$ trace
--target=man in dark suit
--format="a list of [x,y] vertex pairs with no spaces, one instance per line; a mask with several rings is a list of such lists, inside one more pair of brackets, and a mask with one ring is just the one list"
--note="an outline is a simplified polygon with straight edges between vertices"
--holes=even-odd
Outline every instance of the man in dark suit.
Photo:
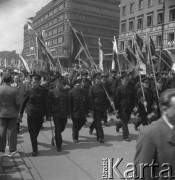
[[49,118],[52,117],[53,117],[55,128],[55,139],[58,153],[59,152],[63,149],[61,149],[62,143],[62,137],[61,133],[63,132],[65,128],[67,123],[68,109],[68,90],[63,86],[64,82],[64,77],[62,76],[57,76],[55,79],[56,86],[57,87],[50,91],[49,90],[48,101],[48,114]]
[[80,129],[82,128],[86,121],[86,116],[88,112],[89,109],[87,108],[89,107],[88,103],[88,99],[87,92],[81,87],[82,83],[82,79],[78,79],[73,82],[74,87],[73,89],[69,91],[69,111],[73,122],[72,133],[74,143],[78,143],[79,133]]
[[[174,160],[175,154],[175,89],[169,89],[162,93],[159,101],[162,114],[159,120],[146,127],[140,132],[136,148],[135,160],[134,161],[136,169],[136,175],[135,179],[139,179],[136,177],[144,177],[145,180],[158,179],[175,179],[169,176],[175,176],[175,158]],[[169,178],[165,178],[166,175]],[[145,165],[145,168],[142,167]],[[141,166],[143,169],[140,169]],[[163,172],[165,173],[160,173]]]
[[32,156],[37,156],[38,148],[37,144],[38,146],[37,138],[39,134],[39,132],[42,126],[43,121],[43,117],[46,115],[47,117],[47,107],[46,109],[47,101],[47,95],[45,90],[40,85],[41,76],[37,75],[31,75],[32,81],[31,80],[32,87],[26,92],[23,103],[21,105],[19,113],[19,118],[22,118],[25,107],[27,106],[27,118],[28,128],[31,140],[33,151]]
[[0,152],[4,153],[6,145],[6,137],[8,137],[9,145],[9,150],[12,155],[16,152],[17,146],[17,122],[18,112],[19,108],[17,102],[17,93],[16,89],[10,86],[10,85],[12,81],[12,76],[8,73],[4,73],[2,77],[3,83],[2,87],[1,85],[0,88]]

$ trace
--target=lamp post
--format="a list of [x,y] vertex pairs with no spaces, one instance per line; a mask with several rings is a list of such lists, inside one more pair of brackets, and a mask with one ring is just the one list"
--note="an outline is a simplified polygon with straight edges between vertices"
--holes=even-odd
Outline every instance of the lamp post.
[[[164,31],[165,17],[165,0],[163,0],[163,13],[162,26],[162,38],[161,47],[160,56],[162,59],[162,53],[164,46]],[[165,69],[165,63],[161,61],[163,60],[159,60],[163,63],[161,63],[163,66],[164,71]]]

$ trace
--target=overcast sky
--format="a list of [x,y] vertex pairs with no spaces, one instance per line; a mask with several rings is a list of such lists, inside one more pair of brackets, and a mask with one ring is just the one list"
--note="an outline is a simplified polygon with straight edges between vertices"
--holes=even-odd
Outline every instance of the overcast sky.
[[37,11],[39,10],[49,2],[52,0],[0,0],[0,51],[8,50],[9,51],[15,50],[18,52],[16,53],[21,53],[23,48],[23,29],[24,25],[29,17],[35,16]]

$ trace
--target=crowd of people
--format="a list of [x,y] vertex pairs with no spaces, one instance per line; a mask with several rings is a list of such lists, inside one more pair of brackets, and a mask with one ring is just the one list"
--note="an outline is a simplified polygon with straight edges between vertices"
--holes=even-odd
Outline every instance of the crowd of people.
[[155,121],[161,117],[161,111],[159,105],[159,97],[166,89],[175,88],[175,73],[160,72],[155,74],[156,80],[153,75],[138,75],[138,73],[134,71],[128,72],[124,71],[120,73],[114,70],[112,70],[108,73],[97,72],[90,76],[87,70],[79,71],[79,73],[76,78],[70,79],[68,75],[64,76],[59,73],[56,73],[48,78],[45,77],[38,74],[28,74],[27,76],[20,72],[8,71],[1,72],[0,99],[0,151],[4,154],[6,146],[8,140],[10,154],[12,155],[17,152],[17,134],[20,130],[20,123],[22,120],[24,112],[27,112],[27,122],[33,151],[31,156],[37,156],[38,152],[38,145],[37,138],[42,127],[44,118],[50,121],[53,119],[54,125],[56,146],[59,153],[62,149],[62,133],[65,129],[68,117],[70,117],[72,121],[72,138],[74,143],[79,143],[79,132],[86,123],[88,114],[92,111],[93,119],[91,124],[89,127],[89,134],[92,134],[93,130],[96,129],[96,135],[98,143],[104,143],[105,136],[102,126],[102,120],[107,127],[108,125],[108,113],[115,113],[116,117],[120,121],[116,121],[116,130],[118,133],[122,127],[123,140],[129,142],[130,142],[128,124],[132,113],[137,117],[137,121],[134,122],[134,127],[137,132],[141,124],[145,126]]

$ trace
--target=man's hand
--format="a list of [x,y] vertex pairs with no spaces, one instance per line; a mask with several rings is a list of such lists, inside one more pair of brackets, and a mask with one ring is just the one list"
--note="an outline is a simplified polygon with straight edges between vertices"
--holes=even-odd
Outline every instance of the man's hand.
[[147,106],[147,102],[145,100],[144,103],[143,103],[146,108]]
[[22,122],[23,115],[21,114],[19,114],[17,118],[17,123]]

